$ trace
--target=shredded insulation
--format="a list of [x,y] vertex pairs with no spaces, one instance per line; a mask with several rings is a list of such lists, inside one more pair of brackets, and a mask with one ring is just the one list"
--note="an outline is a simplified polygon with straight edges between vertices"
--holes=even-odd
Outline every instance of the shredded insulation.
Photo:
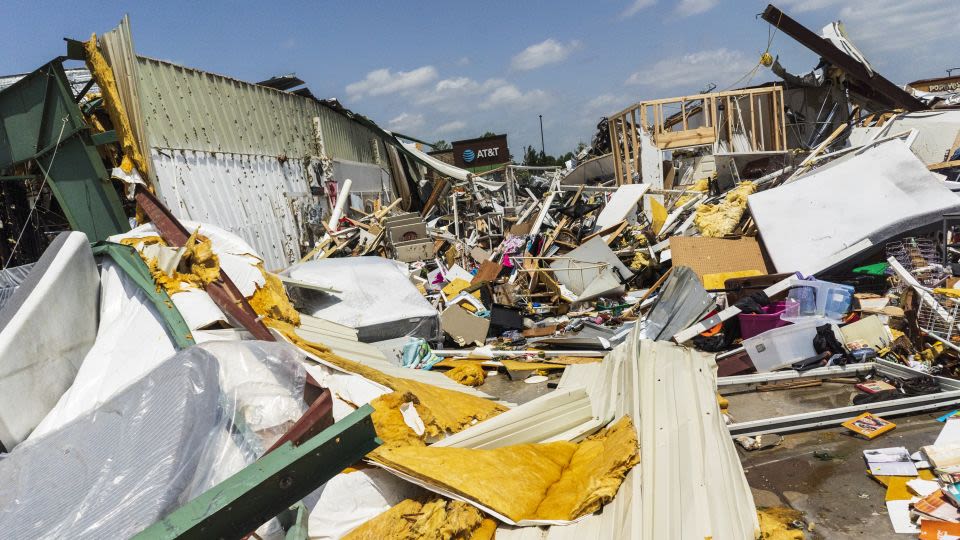
[[805,534],[803,529],[795,527],[794,524],[798,522],[802,522],[802,513],[794,509],[783,507],[758,508],[758,515],[761,532],[761,538],[768,540],[804,540]]
[[147,170],[146,163],[133,134],[128,117],[120,99],[112,69],[98,48],[96,34],[93,34],[90,39],[84,45],[87,66],[93,78],[101,90],[105,107],[118,137],[123,153],[120,168],[129,175],[135,167],[143,179],[147,177]]
[[459,501],[449,501],[437,498],[423,503],[410,499],[405,500],[347,534],[343,540],[493,540],[497,522],[483,516],[476,508]]
[[630,264],[630,269],[636,271],[642,270],[644,268],[650,265],[651,260],[648,254],[643,251],[639,250],[634,253],[634,257]]
[[387,468],[420,480],[426,484],[460,496],[509,519],[514,523],[524,521],[570,521],[594,512],[614,497],[627,472],[639,462],[637,433],[631,418],[626,415],[608,428],[578,443],[565,441],[536,444],[524,444],[491,449],[475,449],[444,447],[380,447],[368,456]]
[[458,432],[475,423],[505,412],[507,408],[492,401],[467,394],[444,389],[416,381],[389,376],[378,370],[360,363],[343,358],[331,352],[329,348],[323,345],[305,340],[294,331],[294,326],[288,323],[267,318],[264,323],[278,331],[297,346],[331,364],[403,394],[410,394],[416,398],[416,408],[425,425],[427,438],[434,439]]
[[482,385],[485,379],[485,371],[481,365],[472,363],[466,363],[455,366],[443,374],[460,384],[474,387]]
[[201,289],[220,278],[220,268],[219,259],[213,250],[211,240],[195,231],[188,239],[183,248],[183,253],[178,262],[175,269],[169,274],[160,269],[158,257],[150,257],[144,254],[143,247],[155,244],[166,246],[165,242],[158,236],[127,238],[121,239],[120,243],[134,247],[147,264],[156,283],[171,295],[192,287]]
[[429,422],[430,418],[424,419],[429,413],[428,411],[421,411],[416,396],[408,392],[392,392],[382,395],[369,403],[375,409],[371,417],[376,431],[384,446],[392,447],[405,446],[425,446],[424,436],[414,432],[405,421],[400,406],[410,402],[417,410],[418,414],[425,425]]
[[747,205],[747,197],[756,191],[756,185],[752,182],[743,182],[727,193],[724,200],[718,204],[711,205],[705,204],[697,208],[694,222],[704,237],[721,237],[731,234],[739,224]]
[[254,294],[250,297],[249,302],[251,306],[257,314],[263,317],[281,321],[296,326],[300,326],[300,315],[290,301],[283,284],[279,277],[265,270],[261,262],[258,267],[265,279],[265,284],[258,287]]
[[490,369],[495,369],[500,366],[509,371],[538,371],[561,370],[566,366],[560,364],[544,362],[516,360],[504,358],[493,360],[485,360],[465,358],[447,358],[435,364],[434,368],[455,368],[466,365],[474,365],[478,367],[486,367]]

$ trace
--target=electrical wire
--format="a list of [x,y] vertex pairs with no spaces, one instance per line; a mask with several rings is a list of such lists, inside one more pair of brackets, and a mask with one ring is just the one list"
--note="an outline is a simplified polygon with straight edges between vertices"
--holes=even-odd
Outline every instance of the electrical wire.
[[1,269],[6,270],[13,258],[16,252],[23,235],[26,229],[30,224],[30,220],[39,201],[39,197],[43,190],[49,178],[49,169],[53,166],[65,127],[69,116],[64,116],[61,127],[48,168],[44,169],[42,165],[37,161],[37,165],[44,173],[44,177],[40,187],[37,193],[37,200],[31,208],[18,235],[14,245],[8,258]]
[[769,52],[776,34],[777,26],[770,24],[772,25],[768,25],[768,40],[764,52],[760,55],[760,59],[754,67],[744,75],[721,91],[726,91],[738,86],[741,82],[745,80],[749,83],[763,65],[763,59],[764,55],[769,55]]

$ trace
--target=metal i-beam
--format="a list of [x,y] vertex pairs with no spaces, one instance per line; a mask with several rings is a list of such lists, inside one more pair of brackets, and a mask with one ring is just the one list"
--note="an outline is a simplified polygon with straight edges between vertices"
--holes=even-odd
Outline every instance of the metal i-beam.
[[871,74],[861,63],[845,53],[827,40],[808,29],[770,3],[762,14],[762,18],[812,51],[842,70],[852,79],[876,92],[878,101],[884,101],[887,105],[913,111],[925,109],[924,104],[901,88],[878,73]]
[[109,141],[109,135],[93,135],[77,105],[62,65],[62,59],[55,59],[0,92],[0,172],[25,162],[33,162],[37,165],[36,176],[45,179],[73,230],[84,232],[91,241],[103,240],[111,235],[128,231],[129,227],[121,202],[96,147],[99,142]]

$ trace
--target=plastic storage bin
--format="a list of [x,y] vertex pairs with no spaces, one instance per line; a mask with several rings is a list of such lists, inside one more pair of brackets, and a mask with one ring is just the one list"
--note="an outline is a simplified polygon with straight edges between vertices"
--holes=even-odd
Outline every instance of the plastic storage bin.
[[829,323],[833,325],[834,333],[839,335],[838,329],[833,322],[822,318],[808,318],[791,325],[773,329],[748,339],[743,340],[743,346],[758,372],[763,373],[786,367],[798,361],[813,357],[817,354],[813,346],[813,340],[816,335],[818,326]]
[[836,321],[840,321],[850,308],[854,292],[854,288],[850,286],[817,280],[808,280],[790,289],[786,303],[785,310],[781,317],[784,320],[792,322],[815,318],[819,319],[826,318]]
[[770,330],[790,324],[789,322],[782,319],[781,315],[785,311],[786,301],[778,301],[762,307],[763,313],[759,314],[739,314],[738,318],[740,325],[741,334],[744,339],[750,338]]

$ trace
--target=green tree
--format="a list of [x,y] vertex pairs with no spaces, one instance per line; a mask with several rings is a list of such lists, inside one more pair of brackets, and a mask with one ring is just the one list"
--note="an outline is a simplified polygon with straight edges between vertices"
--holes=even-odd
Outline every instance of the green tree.
[[432,146],[435,151],[450,150],[452,147],[450,143],[442,139],[440,139],[433,143]]
[[538,166],[540,161],[538,152],[531,146],[527,146],[524,150],[524,156],[522,164],[526,166]]
[[489,131],[486,131],[481,137],[481,138],[492,137],[498,135],[494,133]]

